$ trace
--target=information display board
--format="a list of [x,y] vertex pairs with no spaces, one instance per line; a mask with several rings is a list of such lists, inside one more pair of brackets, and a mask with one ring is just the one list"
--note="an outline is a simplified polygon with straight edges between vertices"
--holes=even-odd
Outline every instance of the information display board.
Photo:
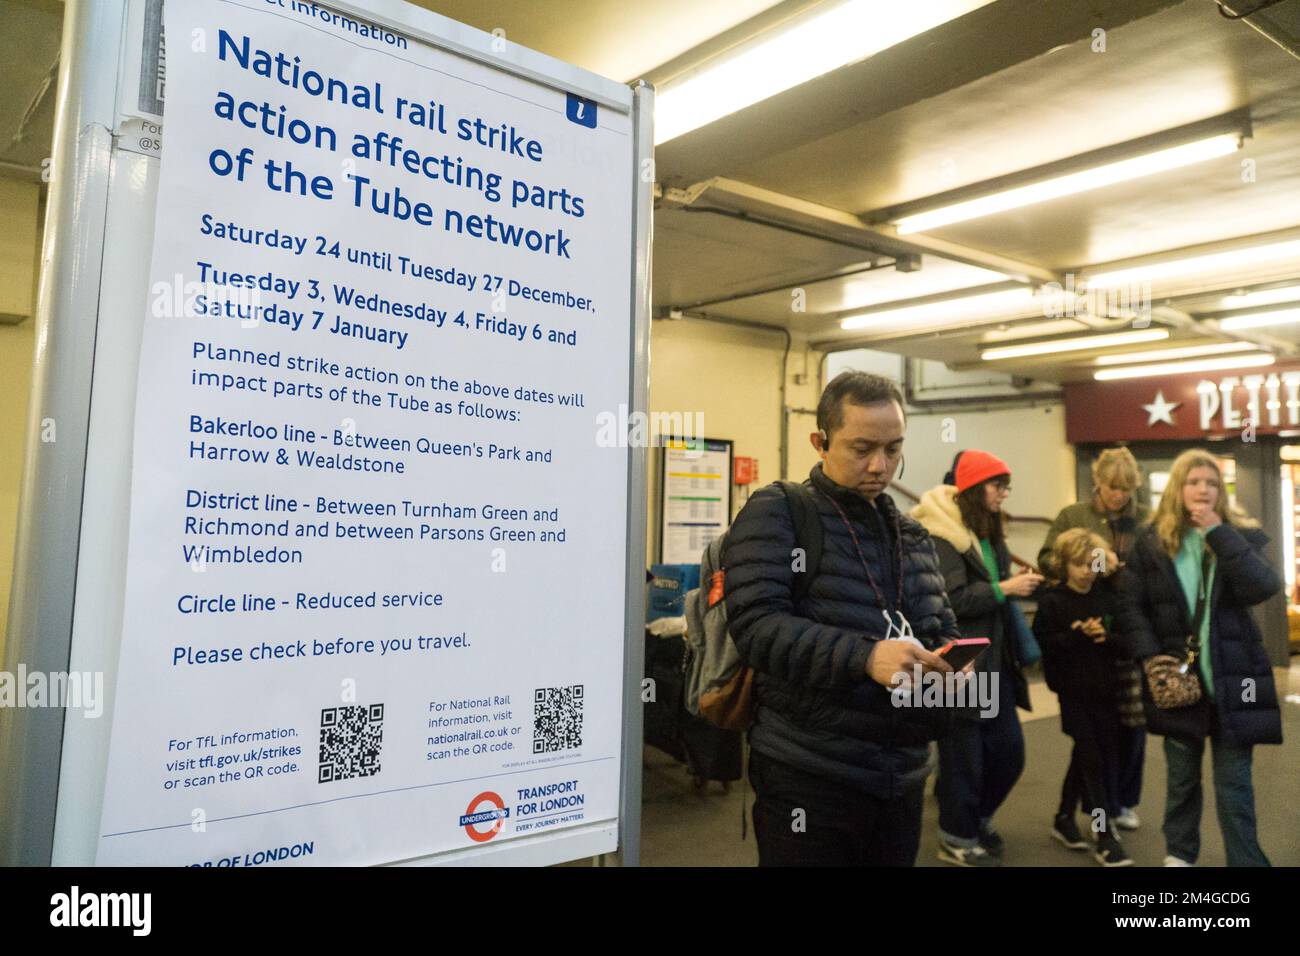
[[225,866],[394,862],[617,819],[623,723],[629,453],[598,440],[597,413],[626,403],[632,387],[634,116],[313,3],[166,0],[166,126],[136,404],[124,617],[96,863]]
[[731,463],[733,443],[728,440],[706,439],[666,440],[661,457],[661,564],[698,564],[702,553],[709,543],[729,527],[731,518]]

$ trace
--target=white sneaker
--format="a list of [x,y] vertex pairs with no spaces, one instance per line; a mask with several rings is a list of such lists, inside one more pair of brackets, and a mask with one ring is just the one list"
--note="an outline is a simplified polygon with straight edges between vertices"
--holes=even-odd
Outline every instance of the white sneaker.
[[1164,859],[1163,865],[1166,867],[1193,867],[1194,864],[1168,854]]
[[1140,821],[1134,808],[1123,807],[1114,821],[1116,825],[1122,829],[1131,830],[1136,830],[1140,825]]

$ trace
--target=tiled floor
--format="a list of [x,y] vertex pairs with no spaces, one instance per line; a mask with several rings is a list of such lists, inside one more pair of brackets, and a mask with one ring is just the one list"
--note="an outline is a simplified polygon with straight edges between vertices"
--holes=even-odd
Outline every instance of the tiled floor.
[[[653,748],[646,748],[643,793],[642,864],[649,866],[754,866],[757,856],[752,832],[741,840],[741,807],[752,803],[753,795],[739,781],[726,794],[716,782],[703,793],[697,792],[683,767]],[[1067,851],[1049,837],[1048,832],[1069,755],[1070,740],[1061,733],[1055,697],[1039,682],[1031,688],[1035,712],[1024,724],[1027,752],[1026,771],[994,821],[1006,842],[1005,865],[1038,866],[1096,866],[1087,854]],[[1254,781],[1261,844],[1275,866],[1300,866],[1300,657],[1289,672],[1277,671],[1278,691],[1283,700],[1284,745],[1255,748]],[[1165,762],[1161,738],[1150,737],[1148,745],[1140,829],[1124,836],[1125,846],[1137,865],[1160,866],[1165,852],[1160,826],[1164,805]],[[1205,795],[1200,866],[1224,866],[1224,851],[1215,816],[1208,753],[1203,771]],[[926,799],[923,837],[917,865],[945,866],[936,859],[935,831],[938,809],[931,792]]]

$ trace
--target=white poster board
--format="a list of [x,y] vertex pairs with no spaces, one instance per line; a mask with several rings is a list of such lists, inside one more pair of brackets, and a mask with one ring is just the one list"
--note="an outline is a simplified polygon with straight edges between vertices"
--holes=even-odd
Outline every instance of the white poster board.
[[661,564],[698,564],[702,553],[709,543],[729,528],[731,517],[731,474],[732,442],[714,439],[675,439],[665,441],[662,457],[662,482]]
[[606,834],[578,855],[615,848],[625,673],[628,450],[597,443],[596,413],[627,401],[632,385],[633,117],[520,76],[311,4],[167,0],[166,129],[136,406],[124,617],[96,863],[222,866],[392,862],[505,844],[575,827]]

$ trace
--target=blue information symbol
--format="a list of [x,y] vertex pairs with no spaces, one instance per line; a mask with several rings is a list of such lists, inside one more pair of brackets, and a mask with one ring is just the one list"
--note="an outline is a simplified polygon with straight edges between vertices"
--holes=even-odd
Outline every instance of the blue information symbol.
[[597,104],[593,101],[576,95],[572,93],[567,93],[566,113],[567,118],[572,122],[592,129],[596,128],[597,112]]

